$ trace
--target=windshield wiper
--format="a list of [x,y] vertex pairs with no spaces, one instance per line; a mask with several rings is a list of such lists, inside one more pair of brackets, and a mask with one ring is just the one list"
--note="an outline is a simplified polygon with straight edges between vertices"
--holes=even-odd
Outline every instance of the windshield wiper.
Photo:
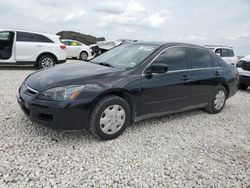
[[103,66],[105,66],[109,67],[114,68],[114,66],[108,63],[103,62],[99,63],[95,63]]

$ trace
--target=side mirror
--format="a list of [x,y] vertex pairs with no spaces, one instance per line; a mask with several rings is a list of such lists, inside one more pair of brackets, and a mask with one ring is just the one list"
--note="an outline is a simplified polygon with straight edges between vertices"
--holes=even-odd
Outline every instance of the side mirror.
[[160,74],[165,73],[168,71],[168,66],[164,64],[155,64],[150,66],[146,69],[145,73],[147,74],[158,73]]

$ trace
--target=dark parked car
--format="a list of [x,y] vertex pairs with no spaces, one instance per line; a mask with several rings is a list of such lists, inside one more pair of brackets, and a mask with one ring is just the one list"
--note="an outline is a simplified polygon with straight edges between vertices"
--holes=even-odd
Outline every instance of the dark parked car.
[[155,43],[134,43],[117,47],[94,59],[89,63],[75,63],[57,66],[33,73],[26,78],[19,90],[18,102],[25,113],[32,121],[57,129],[72,129],[76,130],[87,129],[94,135],[102,139],[112,139],[120,135],[129,124],[133,122],[152,117],[199,108],[203,108],[208,112],[214,114],[220,112],[223,108],[227,99],[235,94],[237,90],[238,80],[238,73],[236,67],[226,64],[220,57],[204,48],[199,46],[180,43]]

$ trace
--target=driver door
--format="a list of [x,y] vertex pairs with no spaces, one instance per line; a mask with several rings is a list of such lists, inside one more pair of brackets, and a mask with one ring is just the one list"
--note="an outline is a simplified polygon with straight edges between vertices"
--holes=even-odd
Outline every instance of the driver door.
[[144,75],[142,76],[141,89],[142,89],[141,96],[141,111],[142,115],[161,113],[178,111],[190,105],[189,101],[191,94],[191,71],[189,70],[187,50],[181,47],[174,47],[166,50],[162,53],[153,61],[151,65],[159,63],[168,65],[168,72],[160,74]]
[[15,32],[5,31],[1,31],[0,34],[0,63],[14,63],[15,61],[15,54],[13,49],[15,48]]

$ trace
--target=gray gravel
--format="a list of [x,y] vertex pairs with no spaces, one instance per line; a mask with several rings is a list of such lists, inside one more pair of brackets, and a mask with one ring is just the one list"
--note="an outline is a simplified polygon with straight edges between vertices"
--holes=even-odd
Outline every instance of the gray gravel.
[[240,92],[228,101],[224,110],[219,115],[210,115],[200,110],[192,111],[139,122],[128,128],[123,135],[114,140],[104,142],[96,140],[85,131],[75,132],[56,131],[48,129],[33,123],[27,119],[19,108],[15,98],[19,85],[26,76],[35,70],[24,68],[8,68],[0,71],[0,181],[0,187],[88,187],[92,186],[99,187],[250,187],[250,91]]

